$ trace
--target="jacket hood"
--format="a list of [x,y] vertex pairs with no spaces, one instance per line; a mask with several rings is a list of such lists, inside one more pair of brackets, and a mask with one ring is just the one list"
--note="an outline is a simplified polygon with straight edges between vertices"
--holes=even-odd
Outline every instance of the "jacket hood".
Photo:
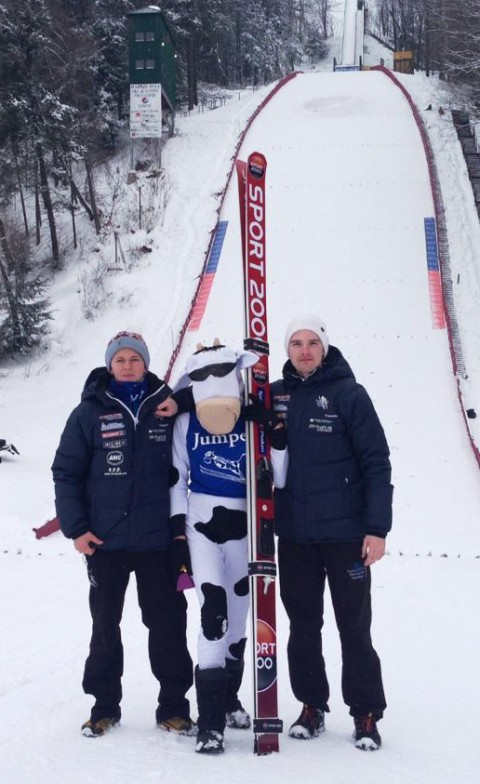
[[283,377],[287,386],[293,386],[300,383],[313,384],[317,383],[321,381],[345,379],[349,378],[355,381],[355,376],[350,366],[337,347],[330,345],[328,353],[323,361],[321,366],[314,371],[310,376],[304,378],[298,373],[290,360],[288,360],[283,367]]
[[106,367],[97,367],[90,372],[85,382],[81,397],[82,401],[94,397],[98,391],[105,390],[108,385],[110,379],[110,375]]

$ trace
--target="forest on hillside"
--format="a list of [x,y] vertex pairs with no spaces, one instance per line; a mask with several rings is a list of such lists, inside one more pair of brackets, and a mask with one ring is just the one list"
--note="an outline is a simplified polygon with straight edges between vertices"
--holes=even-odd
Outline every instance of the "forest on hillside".
[[[95,168],[115,152],[128,121],[128,11],[145,8],[146,3],[121,0],[5,0],[0,3],[0,268],[0,357],[28,351],[40,342],[48,327],[48,306],[45,294],[45,276],[62,267],[65,251],[58,237],[58,214],[72,213],[72,246],[75,241],[75,212],[87,212],[98,235],[102,220],[95,194]],[[224,89],[269,83],[293,70],[306,57],[319,59],[325,51],[324,40],[330,34],[329,19],[330,0],[163,0],[161,8],[175,43],[177,58],[177,103],[192,108],[200,101],[202,83],[214,84]],[[22,206],[12,216],[11,203]]]
[[415,66],[426,71],[427,75],[433,71],[438,73],[453,83],[464,83],[471,87],[473,101],[480,102],[480,62],[478,57],[480,38],[480,6],[478,0],[376,0],[372,5],[370,29],[395,50],[413,50],[415,58]]
[[[143,1],[121,0],[0,0],[0,358],[31,351],[48,331],[49,309],[46,291],[48,276],[62,267],[68,247],[58,239],[58,220],[68,214],[71,220],[71,247],[76,247],[76,216],[80,212],[89,216],[93,231],[99,235],[105,218],[97,206],[95,175],[97,168],[114,155],[128,127],[128,12],[146,7]],[[342,0],[162,0],[161,7],[176,47],[177,108],[193,109],[202,99],[202,93],[213,85],[220,91],[270,83],[306,63],[314,63],[327,55],[326,41],[332,34],[332,13],[342,7]],[[475,99],[480,65],[477,58],[480,23],[477,0],[370,0],[366,6],[366,27],[392,49],[413,49],[417,68],[440,73],[444,79],[468,85]]]

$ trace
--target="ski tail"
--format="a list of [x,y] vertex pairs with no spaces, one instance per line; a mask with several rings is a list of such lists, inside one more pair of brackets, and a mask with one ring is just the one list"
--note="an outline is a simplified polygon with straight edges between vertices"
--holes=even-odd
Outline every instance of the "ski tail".
[[[263,428],[258,423],[248,422],[247,427],[247,506],[249,526],[249,573],[251,580],[251,610],[254,671],[253,675],[254,695],[254,753],[267,754],[279,750],[279,734],[282,730],[282,722],[278,717],[276,619],[276,573],[272,486],[268,442]],[[257,396],[266,406],[270,405],[266,294],[265,215],[265,179],[267,162],[263,154],[256,152],[250,155],[247,162],[237,161],[245,289],[245,348],[258,353],[258,362],[247,373],[246,392]]]
[[60,530],[60,523],[58,517],[55,517],[45,522],[42,526],[36,528],[32,528],[33,532],[34,532],[37,539],[39,539],[48,536],[56,531]]

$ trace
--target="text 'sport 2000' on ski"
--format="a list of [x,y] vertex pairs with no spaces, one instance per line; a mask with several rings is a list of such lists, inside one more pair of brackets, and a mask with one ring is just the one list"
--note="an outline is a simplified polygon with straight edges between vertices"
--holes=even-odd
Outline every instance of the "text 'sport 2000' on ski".
[[[279,750],[279,734],[283,730],[282,722],[278,717],[276,620],[275,591],[276,573],[272,486],[268,443],[263,427],[250,421],[247,425],[248,459],[247,490],[249,529],[249,573],[251,580],[251,604],[254,662],[254,751],[258,754],[267,754]],[[238,179],[245,288],[245,348],[258,353],[258,363],[247,372],[246,394],[255,394],[266,406],[270,406],[266,287],[265,194],[266,159],[261,153],[253,152],[246,161],[236,161]]]

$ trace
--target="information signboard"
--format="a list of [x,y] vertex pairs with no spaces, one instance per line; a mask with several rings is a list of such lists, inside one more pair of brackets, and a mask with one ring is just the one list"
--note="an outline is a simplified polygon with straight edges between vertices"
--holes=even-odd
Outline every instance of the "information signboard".
[[160,138],[162,134],[162,94],[160,82],[152,84],[130,84],[130,138]]

